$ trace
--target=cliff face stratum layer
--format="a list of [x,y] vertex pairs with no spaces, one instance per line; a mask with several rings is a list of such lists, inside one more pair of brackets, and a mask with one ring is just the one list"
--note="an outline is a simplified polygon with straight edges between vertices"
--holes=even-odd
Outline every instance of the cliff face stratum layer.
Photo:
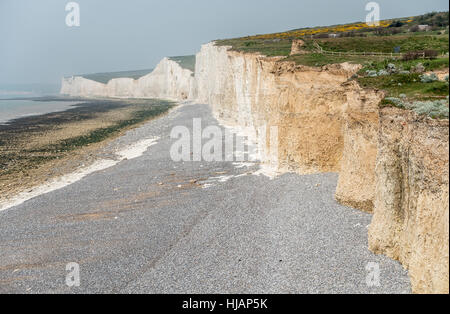
[[413,112],[392,108],[383,108],[380,113],[380,127],[376,168],[376,185],[375,212],[369,231],[369,246],[374,252],[386,254],[399,261],[408,268],[414,292],[421,293],[449,293],[449,125],[448,120],[437,120],[419,116]]

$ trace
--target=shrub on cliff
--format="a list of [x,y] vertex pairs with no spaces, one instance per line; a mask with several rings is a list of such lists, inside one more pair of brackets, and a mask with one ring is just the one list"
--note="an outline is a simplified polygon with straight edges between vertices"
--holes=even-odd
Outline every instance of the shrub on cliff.
[[410,104],[410,108],[418,114],[421,115],[427,115],[433,118],[449,118],[449,112],[448,101],[444,100],[438,100],[434,101],[417,101]]
[[439,80],[436,74],[434,73],[432,73],[429,75],[424,74],[420,76],[421,82],[424,83],[431,83]]
[[399,98],[393,97],[387,97],[382,101],[381,105],[384,107],[393,106],[400,108],[405,108],[405,104],[403,100]]
[[449,117],[449,104],[448,97],[446,100],[424,101],[417,101],[409,102],[405,100],[399,98],[393,97],[388,97],[383,100],[382,105],[385,106],[393,106],[404,109],[412,110],[420,115],[426,115],[433,118],[448,119]]
[[419,32],[420,30],[419,26],[417,25],[414,26],[408,30],[411,32]]
[[391,63],[389,63],[386,68],[389,73],[395,73],[397,72],[397,68],[395,64]]
[[423,64],[422,63],[418,63],[418,64],[412,67],[411,66],[411,71],[414,73],[423,73],[425,70],[425,68]]
[[318,34],[314,35],[314,38],[318,39],[323,38],[328,38],[330,37],[329,34],[325,33],[321,33],[323,34]]

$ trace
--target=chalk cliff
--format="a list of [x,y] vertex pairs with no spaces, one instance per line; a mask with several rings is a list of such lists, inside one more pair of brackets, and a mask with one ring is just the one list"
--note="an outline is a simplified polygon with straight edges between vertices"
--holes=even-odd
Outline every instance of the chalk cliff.
[[61,94],[73,96],[92,97],[107,97],[130,98],[156,98],[176,100],[184,100],[196,98],[196,87],[194,74],[191,70],[183,68],[176,62],[165,57],[157,66],[152,73],[135,80],[131,78],[118,78],[110,80],[107,84],[105,84],[78,76],[62,79]]
[[[197,55],[196,74],[199,101],[211,104],[214,113],[218,119],[227,124],[254,128],[256,132],[266,125],[268,131],[275,125],[278,129],[278,166],[280,170],[291,170],[303,173],[338,171],[344,145],[342,129],[344,123],[343,114],[346,104],[346,87],[341,85],[359,70],[361,66],[348,64],[332,65],[321,68],[298,66],[293,63],[279,62],[281,58],[270,58],[258,55],[229,51],[227,47],[218,47],[212,44],[202,46],[201,52]],[[270,156],[262,155],[263,161],[272,161]],[[265,151],[270,152],[268,140]]]
[[[339,202],[374,214],[369,236],[371,249],[375,252],[385,254],[399,261],[409,269],[414,293],[448,293],[449,276],[448,235],[449,222],[448,199],[449,180],[448,165],[448,120],[435,120],[418,116],[410,111],[389,108],[381,109],[379,105],[384,96],[383,92],[364,89],[350,79],[361,67],[345,63],[317,68],[312,68],[254,54],[248,54],[232,51],[228,48],[206,44],[197,56],[196,76],[199,101],[210,104],[216,117],[225,124],[248,127],[256,132],[263,126],[276,126],[278,130],[278,150],[276,160],[269,154],[262,154],[262,161],[276,164],[280,171],[295,171],[299,173],[309,173],[333,171],[340,173],[336,196]],[[270,151],[269,143],[265,141],[266,151]]]
[[417,115],[413,112],[394,108],[385,108],[380,111],[380,129],[378,141],[378,155],[376,165],[376,183],[375,212],[369,231],[369,246],[375,252],[385,254],[400,261],[409,271],[414,293],[449,293],[449,120],[437,120]]
[[[137,80],[124,78],[114,79],[104,84],[78,77],[64,79],[61,93],[73,96],[132,97],[164,98],[178,100],[190,99],[209,104],[216,118],[226,125],[246,128],[263,139],[260,157],[264,163],[270,164],[280,171],[293,171],[303,174],[322,172],[339,172],[339,180],[335,197],[339,202],[375,214],[369,232],[370,249],[398,260],[409,269],[414,293],[448,293],[449,276],[448,233],[449,224],[448,197],[449,188],[448,155],[449,141],[448,120],[436,120],[418,116],[412,112],[393,108],[380,109],[380,103],[384,96],[383,92],[361,88],[351,77],[360,70],[361,66],[347,63],[330,65],[318,68],[297,65],[291,62],[282,62],[281,57],[270,57],[238,52],[211,43],[203,46],[196,58],[196,74],[169,59],[164,59],[152,73]],[[278,134],[272,134],[274,126]]]

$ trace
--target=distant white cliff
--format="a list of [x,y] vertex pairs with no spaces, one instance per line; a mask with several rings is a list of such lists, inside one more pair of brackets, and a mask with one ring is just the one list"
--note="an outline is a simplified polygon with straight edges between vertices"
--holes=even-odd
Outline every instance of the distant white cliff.
[[182,100],[195,99],[197,95],[196,83],[193,71],[182,67],[179,63],[168,58],[164,58],[151,73],[138,79],[128,78],[116,78],[111,80],[105,84],[80,76],[76,76],[68,78],[63,78],[60,94],[78,97],[103,97],[126,98],[157,98],[173,100]]

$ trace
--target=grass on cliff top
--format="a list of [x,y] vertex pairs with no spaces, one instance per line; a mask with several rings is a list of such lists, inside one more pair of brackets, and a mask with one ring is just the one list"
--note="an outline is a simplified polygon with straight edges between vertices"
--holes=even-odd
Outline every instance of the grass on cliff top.
[[196,56],[195,55],[191,55],[189,56],[183,56],[169,57],[169,61],[170,60],[177,62],[182,68],[187,69],[195,73]]
[[215,43],[220,46],[231,46],[233,51],[239,51],[247,53],[258,53],[269,57],[274,56],[289,56],[291,50],[292,44],[292,40],[288,39],[271,39],[265,40],[261,39],[249,40],[240,38],[236,39],[219,40]]
[[107,84],[110,80],[120,78],[127,78],[138,79],[142,77],[147,75],[153,71],[153,69],[143,69],[145,70],[128,71],[114,72],[100,73],[77,75],[87,79],[95,81],[100,83]]
[[438,81],[427,83],[421,83],[420,74],[414,73],[412,74],[396,74],[373,77],[361,77],[357,79],[361,87],[383,90],[386,92],[388,97],[399,97],[403,94],[409,99],[421,100],[436,99],[442,99],[449,95],[448,82]]
[[418,114],[428,116],[434,119],[449,119],[449,104],[448,99],[434,100],[414,101],[410,101],[403,99],[392,97],[388,97],[383,100],[380,106],[383,107],[396,107],[402,109],[412,110]]
[[[399,48],[401,53],[420,50],[432,49],[444,54],[449,51],[448,20],[450,12],[434,12],[418,16],[394,19],[381,21],[379,27],[371,27],[364,23],[359,22],[340,25],[298,29],[279,33],[249,36],[245,37],[221,40],[217,40],[216,44],[222,46],[231,46],[232,50],[250,53],[258,53],[268,56],[281,56],[288,57],[290,53],[293,39],[301,39],[305,41],[304,50],[313,53],[317,51],[316,43],[326,51],[339,52],[372,52],[389,53],[396,52]],[[316,56],[299,56],[288,60],[294,61],[300,64],[309,65],[331,63],[336,63],[344,61],[356,62],[361,61],[353,56],[346,57],[336,56],[324,56],[320,59]],[[417,26],[426,24],[431,27],[431,31],[418,31]],[[329,38],[329,34],[337,34],[337,38]]]
[[449,25],[449,11],[446,12],[434,12],[412,17],[407,17],[385,20],[380,21],[379,25],[374,27],[362,22],[356,22],[352,23],[328,26],[322,26],[296,29],[288,31],[277,33],[249,36],[237,39],[244,41],[273,40],[290,40],[298,38],[309,38],[326,37],[330,34],[338,34],[343,37],[365,36],[386,36],[394,34],[409,33],[419,34],[424,33],[416,26],[421,25],[428,25],[431,29],[426,31],[429,35],[430,33],[437,34]]
[[[412,102],[423,101],[438,101],[444,99],[449,94],[447,82],[439,81],[425,83],[421,81],[420,74],[412,73],[414,68],[421,62],[426,72],[431,71],[448,69],[449,65],[448,50],[449,52],[448,12],[424,14],[420,16],[382,21],[380,27],[369,27],[364,23],[355,23],[325,27],[307,28],[272,34],[250,36],[216,41],[217,46],[232,46],[231,50],[249,53],[258,53],[262,55],[285,57],[280,61],[292,61],[300,65],[320,67],[329,64],[348,62],[364,65],[356,79],[362,87],[385,90],[387,97],[404,97]],[[420,59],[408,61],[382,56],[351,56],[324,54],[318,53],[317,44],[325,51],[351,53],[374,52],[388,54],[396,52],[404,53],[413,51],[430,50],[436,50],[441,57],[434,59]],[[366,71],[375,71],[386,70],[389,63],[394,65],[399,71],[394,74],[369,77]],[[290,56],[293,39],[302,39],[305,43],[302,50],[306,53]],[[429,25],[432,29],[428,31],[418,31],[418,25]],[[337,33],[337,37],[328,35]],[[424,107],[431,106],[426,102]],[[429,109],[430,114],[436,111]]]
[[442,57],[444,58],[428,59],[419,59],[407,61],[395,59],[390,59],[374,60],[371,62],[366,63],[362,63],[364,66],[360,73],[364,73],[368,70],[373,70],[378,71],[387,68],[388,64],[394,64],[396,67],[406,71],[410,71],[419,64],[423,65],[425,69],[425,72],[437,70],[443,70],[449,68],[449,57]]
[[347,62],[355,64],[370,64],[373,62],[378,62],[383,59],[378,57],[368,56],[351,56],[353,57],[346,56],[326,55],[318,53],[313,53],[309,54],[288,56],[284,61],[292,61],[299,65],[303,65],[317,67],[321,67],[325,65],[332,64]]
[[[400,47],[400,52],[416,51],[420,50],[431,49],[439,51],[442,54],[449,51],[449,38],[448,34],[438,35],[416,35],[413,33],[402,34],[387,36],[356,37],[338,38],[314,39],[325,51],[342,52],[375,52],[388,53],[395,52],[395,47]],[[313,42],[309,39],[307,42],[307,49],[314,50]]]
[[[443,54],[449,51],[449,38],[448,34],[438,35],[416,35],[412,33],[387,36],[355,37],[316,39],[306,38],[302,38],[305,42],[304,50],[308,51],[312,53],[316,52],[315,42],[327,51],[338,52],[372,52],[389,53],[394,52],[396,47],[400,47],[400,52],[416,51],[420,50],[431,49],[436,50]],[[222,46],[231,46],[233,50],[248,53],[258,53],[268,56],[282,56],[286,57],[290,55],[292,44],[292,39],[263,39],[247,40],[244,38],[233,39],[216,41],[216,44]],[[323,56],[324,60],[335,63],[346,61],[357,61],[359,57],[347,56]],[[311,60],[304,56],[298,56],[294,59],[298,64],[311,65]]]

